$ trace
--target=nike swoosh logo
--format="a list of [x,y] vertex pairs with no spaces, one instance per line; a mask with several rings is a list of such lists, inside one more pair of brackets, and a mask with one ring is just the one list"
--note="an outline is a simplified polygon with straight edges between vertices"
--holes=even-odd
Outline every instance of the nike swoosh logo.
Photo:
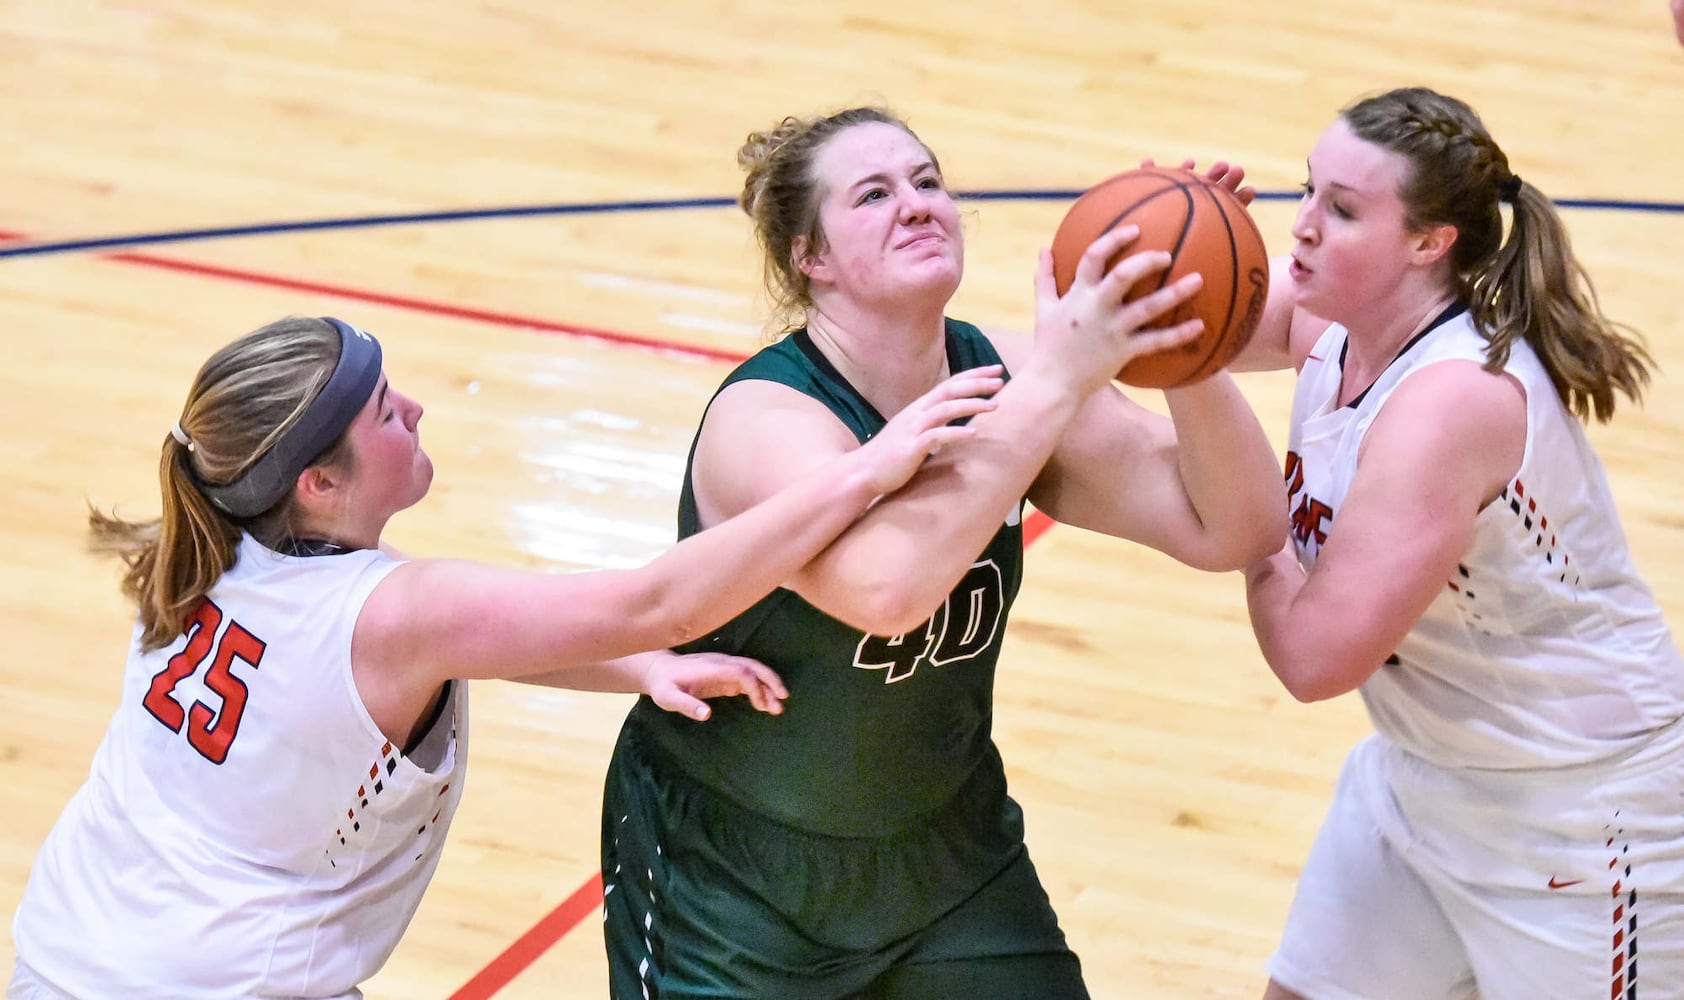
[[1552,876],[1547,884],[1550,889],[1555,890],[1581,884],[1584,880],[1561,880],[1554,876]]

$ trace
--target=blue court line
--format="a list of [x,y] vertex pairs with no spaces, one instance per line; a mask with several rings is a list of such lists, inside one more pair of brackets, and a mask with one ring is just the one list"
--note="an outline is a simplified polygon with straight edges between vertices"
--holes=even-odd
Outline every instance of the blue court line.
[[[148,245],[287,233],[510,218],[723,208],[737,205],[734,198],[693,198],[681,199],[552,204],[385,215],[377,215],[180,230],[94,238],[40,242],[0,247],[0,258],[38,256],[79,251],[122,249]],[[1684,214],[1684,204],[1667,202],[1593,199],[1559,199],[1555,203],[1563,208],[1674,214]],[[1083,193],[1079,190],[999,190],[956,193],[961,201],[1069,201]],[[1296,190],[1257,193],[1258,201],[1295,201],[1302,195]]]

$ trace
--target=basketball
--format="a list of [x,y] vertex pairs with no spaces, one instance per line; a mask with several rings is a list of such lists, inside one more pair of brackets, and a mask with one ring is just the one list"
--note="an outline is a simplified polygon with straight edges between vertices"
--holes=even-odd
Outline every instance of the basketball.
[[1126,302],[1142,297],[1187,274],[1200,272],[1205,282],[1199,292],[1167,316],[1154,321],[1153,326],[1173,325],[1197,317],[1204,321],[1203,331],[1187,344],[1132,359],[1117,376],[1121,381],[1137,387],[1166,388],[1198,382],[1225,367],[1248,342],[1261,319],[1269,282],[1269,263],[1261,234],[1244,205],[1230,191],[1183,169],[1151,167],[1127,171],[1094,186],[1074,202],[1055,233],[1052,250],[1057,291],[1063,296],[1072,282],[1081,256],[1094,240],[1118,225],[1137,224],[1141,234],[1107,264],[1143,250],[1165,250],[1173,255],[1170,267],[1137,283],[1127,294]]

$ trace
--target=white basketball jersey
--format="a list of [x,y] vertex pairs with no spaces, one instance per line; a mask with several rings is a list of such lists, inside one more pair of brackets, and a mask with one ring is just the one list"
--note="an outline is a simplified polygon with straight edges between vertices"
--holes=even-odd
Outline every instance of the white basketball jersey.
[[[1609,760],[1633,750],[1684,713],[1684,665],[1654,601],[1633,567],[1602,466],[1529,345],[1515,343],[1505,370],[1525,387],[1527,428],[1524,455],[1518,474],[1497,499],[1478,512],[1472,545],[1418,624],[1361,690],[1376,729],[1400,748],[1439,767],[1497,769],[1553,768]],[[1336,324],[1320,338],[1300,374],[1293,408],[1287,469],[1295,540],[1302,565],[1311,567],[1327,534],[1338,529],[1338,511],[1354,477],[1364,435],[1390,396],[1407,377],[1436,362],[1458,359],[1484,363],[1486,343],[1465,313],[1450,318],[1408,347],[1354,405],[1337,406],[1346,331]]]
[[235,566],[218,581],[180,639],[148,654],[131,645],[120,705],[93,762],[89,779],[71,800],[40,851],[13,926],[19,957],[48,983],[71,996],[140,998],[331,997],[345,995],[380,968],[401,937],[434,870],[462,789],[467,741],[465,685],[453,682],[442,713],[411,759],[387,741],[367,714],[351,676],[352,629],[368,594],[398,563],[376,550],[300,558],[279,555],[243,537]]

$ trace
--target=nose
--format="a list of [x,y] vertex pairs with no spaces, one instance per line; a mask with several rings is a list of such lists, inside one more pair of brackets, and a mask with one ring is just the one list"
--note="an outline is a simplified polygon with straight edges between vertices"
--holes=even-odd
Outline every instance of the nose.
[[906,222],[917,222],[928,218],[932,213],[932,193],[913,184],[908,184],[900,197],[901,219]]
[[415,429],[425,410],[420,403],[411,397],[394,391],[394,395],[398,397],[398,408],[405,426],[411,430]]
[[1314,206],[1312,197],[1305,197],[1300,203],[1290,233],[1298,242],[1314,244],[1319,238],[1319,232],[1317,228],[1315,214],[1317,210]]

